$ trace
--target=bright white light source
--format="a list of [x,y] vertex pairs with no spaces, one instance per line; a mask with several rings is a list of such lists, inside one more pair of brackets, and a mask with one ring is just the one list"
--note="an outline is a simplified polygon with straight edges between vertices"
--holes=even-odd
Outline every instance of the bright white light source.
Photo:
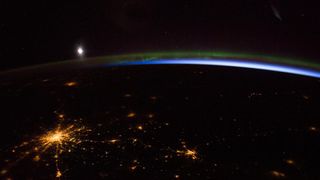
[[84,51],[82,47],[78,47],[77,50],[77,52],[78,56],[82,57],[84,55]]

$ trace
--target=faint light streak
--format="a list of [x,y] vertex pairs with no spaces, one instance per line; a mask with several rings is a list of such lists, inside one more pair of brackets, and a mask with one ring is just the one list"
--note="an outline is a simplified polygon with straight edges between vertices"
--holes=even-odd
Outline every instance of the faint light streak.
[[151,148],[153,146],[150,144],[146,144],[145,143],[144,148]]
[[144,129],[142,125],[138,125],[137,128],[139,130],[143,130]]
[[135,143],[139,140],[137,138],[132,138],[132,143]]
[[70,82],[66,82],[64,85],[67,87],[73,87],[78,85],[79,84],[75,81],[68,81]]
[[277,171],[274,170],[270,172],[272,176],[280,178],[281,177],[282,178],[286,176],[284,173]]
[[59,120],[64,120],[65,119],[65,115],[63,114],[59,114],[57,115]]
[[150,99],[153,100],[157,100],[158,99],[157,96],[151,96]]
[[119,139],[112,139],[108,141],[109,143],[114,144],[120,141]]
[[271,3],[271,8],[274,15],[278,20],[282,21],[282,17],[281,17],[280,13],[276,7]]
[[132,112],[130,112],[127,116],[128,118],[132,118],[136,116],[136,113]]
[[4,175],[9,171],[7,169],[4,169],[0,171],[1,176],[2,175]]
[[309,96],[305,95],[301,96],[306,100],[309,100],[311,98]]
[[135,165],[131,166],[130,169],[131,171],[135,171],[137,168],[137,166]]
[[43,79],[42,82],[48,82],[50,80],[48,79]]
[[137,170],[138,166],[140,163],[136,158],[135,160],[133,160],[131,165],[129,167],[130,170],[133,171]]
[[62,175],[61,171],[59,169],[56,173],[56,178],[60,178]]
[[285,161],[287,164],[291,165],[295,165],[295,161],[290,159],[289,159]]
[[187,149],[183,150],[176,150],[176,152],[178,155],[179,156],[184,156],[188,158],[190,158],[194,160],[197,160],[198,159],[198,155],[196,150],[192,149]]
[[315,132],[318,131],[318,128],[313,126],[310,126],[309,129],[309,131]]
[[40,159],[41,159],[39,155],[37,155],[32,159],[36,162],[40,161]]
[[155,115],[151,113],[149,115],[148,113],[148,118],[151,118],[149,119],[154,118]]

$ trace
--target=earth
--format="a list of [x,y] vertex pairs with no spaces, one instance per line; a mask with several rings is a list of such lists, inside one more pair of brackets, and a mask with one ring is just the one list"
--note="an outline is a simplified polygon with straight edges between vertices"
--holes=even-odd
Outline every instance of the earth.
[[287,73],[245,68],[189,64],[159,64],[145,63],[119,63],[115,65],[101,64],[101,57],[95,64],[88,60],[35,67],[5,72],[0,75],[1,118],[0,137],[0,177],[4,179],[254,179],[303,179],[314,180],[319,179],[320,143],[320,83],[319,78]]

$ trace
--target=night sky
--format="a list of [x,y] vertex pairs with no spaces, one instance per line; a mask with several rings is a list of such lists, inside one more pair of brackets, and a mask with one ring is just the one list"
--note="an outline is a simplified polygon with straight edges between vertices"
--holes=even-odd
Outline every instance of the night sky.
[[320,39],[320,17],[316,1],[304,2],[300,1],[278,0],[261,1],[253,0],[231,0],[227,1],[197,0],[114,0],[110,1],[9,1],[1,2],[0,8],[1,12],[0,29],[0,66],[1,70],[64,60],[77,59],[76,49],[79,45],[83,46],[87,57],[150,51],[204,50],[212,51],[219,50],[242,52],[254,52],[306,58],[317,61],[319,57],[318,48],[318,43]]

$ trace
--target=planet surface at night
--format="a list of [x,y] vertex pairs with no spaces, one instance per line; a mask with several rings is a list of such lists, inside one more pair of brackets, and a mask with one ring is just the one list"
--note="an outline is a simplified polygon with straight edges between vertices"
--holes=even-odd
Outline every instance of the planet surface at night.
[[286,58],[245,54],[206,52],[174,52],[170,53],[148,53],[92,58],[38,66],[4,72],[0,74],[1,117],[2,123],[0,127],[0,179],[171,179],[250,179],[254,180],[289,179],[320,180],[319,170],[320,154],[320,80],[320,64]]

